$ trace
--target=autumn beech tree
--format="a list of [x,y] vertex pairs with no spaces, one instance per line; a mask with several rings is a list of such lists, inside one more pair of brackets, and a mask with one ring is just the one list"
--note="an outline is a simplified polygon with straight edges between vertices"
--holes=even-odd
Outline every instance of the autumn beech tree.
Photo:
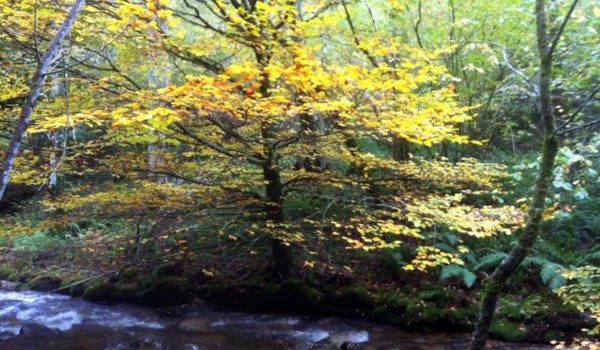
[[[174,3],[151,1],[142,4],[122,2],[105,21],[108,30],[137,37],[136,50],[155,51],[154,57],[175,60],[185,73],[171,76],[172,85],[161,88],[141,88],[117,96],[108,110],[89,108],[78,115],[78,122],[91,122],[106,134],[95,144],[96,170],[132,181],[126,185],[110,185],[90,193],[84,188],[64,194],[59,200],[47,202],[48,210],[59,210],[73,220],[79,215],[118,216],[163,220],[173,227],[226,221],[214,231],[235,241],[242,235],[271,241],[270,272],[280,279],[294,274],[301,260],[310,265],[312,252],[305,243],[311,240],[338,241],[353,249],[371,250],[408,245],[416,248],[414,259],[405,270],[425,270],[439,265],[462,264],[460,253],[444,251],[433,246],[432,232],[439,225],[468,236],[483,237],[502,232],[507,233],[520,224],[520,212],[513,207],[498,207],[492,200],[479,207],[470,204],[478,190],[500,191],[503,168],[466,159],[455,164],[444,159],[428,160],[417,157],[399,162],[391,155],[374,154],[362,145],[366,142],[401,140],[426,149],[442,142],[479,143],[459,134],[458,125],[472,118],[468,109],[456,103],[452,77],[436,62],[447,50],[428,51],[406,45],[386,35],[357,38],[358,31],[347,26],[352,8],[327,4],[286,1]],[[291,210],[294,201],[315,202],[314,214],[301,216]],[[148,167],[148,145],[163,143],[161,162]],[[49,117],[38,122],[39,129],[58,127],[62,119]],[[333,39],[325,45],[311,38],[328,28]],[[106,76],[103,81],[122,80],[125,68]],[[147,65],[129,68],[131,78],[136,70],[142,74]],[[337,52],[335,64],[329,58],[330,52]],[[160,183],[151,180],[159,176],[165,180]]]

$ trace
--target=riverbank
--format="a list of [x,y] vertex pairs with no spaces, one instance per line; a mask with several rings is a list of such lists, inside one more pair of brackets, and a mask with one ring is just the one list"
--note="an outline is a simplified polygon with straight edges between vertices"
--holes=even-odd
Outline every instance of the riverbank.
[[[252,349],[284,349],[309,350],[360,349],[364,350],[400,348],[421,349],[463,349],[468,345],[469,333],[442,333],[410,332],[394,327],[371,322],[337,317],[312,317],[293,314],[262,314],[222,311],[199,305],[180,316],[163,316],[157,309],[124,304],[93,303],[60,294],[28,291],[18,292],[0,291],[0,349],[58,349],[63,350],[78,349],[181,349],[188,350],[204,348],[225,350]],[[546,345],[504,343],[491,340],[489,349],[552,349]]]
[[[278,281],[261,276],[254,276],[233,282],[212,278],[205,273],[176,264],[162,264],[148,270],[130,266],[98,277],[91,273],[68,272],[59,270],[27,269],[19,270],[8,264],[0,265],[0,278],[14,282],[16,290],[30,290],[61,293],[91,301],[117,303],[130,303],[161,308],[163,315],[178,317],[206,303],[210,306],[225,310],[270,313],[293,313],[306,316],[339,316],[373,321],[411,331],[426,332],[470,332],[477,313],[476,294],[461,293],[455,289],[433,284],[423,283],[417,290],[412,284],[403,287],[380,285],[366,287],[351,280],[330,280],[325,283],[316,276],[309,275]],[[547,296],[533,296],[512,301],[502,300],[499,306],[497,318],[492,328],[491,338],[511,342],[525,342],[548,343],[553,340],[569,340],[581,335],[581,329],[591,326],[591,320],[571,307]]]

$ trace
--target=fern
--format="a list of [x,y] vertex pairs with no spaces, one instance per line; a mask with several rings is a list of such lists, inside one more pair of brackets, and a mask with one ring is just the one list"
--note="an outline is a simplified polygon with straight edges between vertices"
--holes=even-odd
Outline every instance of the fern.
[[600,250],[597,251],[592,253],[587,254],[579,261],[578,265],[581,264],[600,264]]
[[495,251],[484,256],[480,259],[478,264],[473,268],[477,271],[482,269],[485,268],[498,265],[507,255],[507,254],[503,252]]
[[562,265],[555,263],[549,262],[542,266],[540,273],[543,282],[548,285],[551,290],[554,290],[566,284],[566,279],[562,276],[561,271],[564,267]]
[[437,243],[433,246],[435,247],[442,250],[446,252],[452,253],[456,252],[456,249],[450,245],[446,243],[442,242],[438,242],[440,243]]
[[524,268],[535,266],[541,267],[551,262],[547,259],[543,257],[539,256],[529,256],[525,258],[524,258],[522,262],[521,263],[521,267],[526,267]]
[[566,253],[562,251],[552,243],[548,241],[544,240],[538,240],[536,243],[536,247],[539,252],[539,255],[543,255],[548,257],[555,261],[564,259],[565,254]]
[[441,271],[440,277],[445,280],[449,278],[456,277],[461,278],[463,282],[467,288],[471,288],[475,282],[477,278],[475,274],[464,267],[456,264],[452,264],[443,267]]

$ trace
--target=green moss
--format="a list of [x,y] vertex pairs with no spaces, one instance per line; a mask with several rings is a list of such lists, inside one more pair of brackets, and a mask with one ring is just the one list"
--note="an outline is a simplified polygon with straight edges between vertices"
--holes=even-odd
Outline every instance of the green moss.
[[189,301],[190,295],[194,290],[190,283],[185,278],[169,276],[171,277],[166,277],[155,280],[148,288],[143,295],[142,300],[145,304],[160,306],[169,306],[181,304]]
[[131,283],[136,282],[138,278],[141,274],[141,272],[139,268],[134,266],[130,266],[125,268],[120,271],[119,276],[119,280],[122,282],[127,283]]
[[453,313],[454,317],[459,318],[457,319],[474,320],[477,318],[479,311],[479,306],[477,305],[470,305],[472,306],[460,307],[456,308]]
[[18,275],[17,271],[13,268],[9,266],[3,265],[4,266],[0,266],[0,279],[7,280],[13,280],[10,278]]
[[375,304],[374,297],[365,288],[361,286],[356,285],[348,288],[342,291],[340,298],[345,300],[350,303],[358,306],[360,305],[369,306]]
[[316,304],[321,298],[321,293],[312,287],[309,286],[304,280],[300,279],[288,279],[281,283],[278,293],[288,297],[291,302],[300,306],[311,306]]
[[384,304],[393,309],[401,311],[405,311],[410,304],[414,303],[414,299],[401,293],[393,292],[386,292],[379,295],[379,303]]
[[51,276],[39,276],[34,278],[29,282],[27,284],[27,288],[32,290],[49,292],[47,291],[53,291],[59,288],[61,284],[61,279],[57,277]]
[[73,286],[69,289],[69,294],[74,297],[82,297],[85,292],[86,288],[86,284],[84,283],[80,283]]
[[447,311],[445,308],[441,308],[436,305],[433,303],[427,303],[420,314],[421,318],[425,321],[429,323],[437,321],[442,318],[446,317],[447,315]]
[[162,264],[156,265],[152,270],[152,276],[156,278],[172,276],[180,276],[184,273],[184,268],[182,264],[178,262],[168,262]]
[[565,338],[565,333],[557,330],[549,330],[545,332],[544,333],[542,337],[544,341],[549,342],[553,341],[554,340],[560,340]]
[[118,285],[102,281],[91,284],[86,287],[82,297],[87,300],[94,301],[128,302],[136,301],[138,296],[138,288],[133,285]]
[[418,294],[418,298],[425,301],[433,301],[439,303],[439,304],[443,303],[445,304],[454,302],[456,298],[454,293],[450,289],[442,288],[438,287],[433,289],[425,290],[421,290]]
[[514,323],[508,320],[504,319],[498,319],[493,322],[490,330],[492,335],[502,340],[513,342],[517,342],[522,341],[526,339],[526,333],[520,327],[519,323]]
[[[67,294],[78,297],[82,296],[85,290],[85,283],[77,283],[87,278],[84,276],[79,276],[75,277],[71,277],[62,281],[59,292],[63,294]],[[73,289],[76,289],[75,293],[73,293]]]

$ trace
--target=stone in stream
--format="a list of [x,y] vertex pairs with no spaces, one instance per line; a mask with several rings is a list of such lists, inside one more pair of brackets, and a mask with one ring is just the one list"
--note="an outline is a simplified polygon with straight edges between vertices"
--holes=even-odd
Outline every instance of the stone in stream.
[[146,341],[139,341],[132,343],[130,346],[130,350],[154,350],[158,349],[153,343]]
[[47,292],[54,291],[60,287],[61,283],[61,279],[53,276],[39,276],[29,281],[27,285],[29,289],[36,291],[42,291]]
[[360,343],[344,342],[341,346],[341,350],[362,350],[363,348],[362,344]]
[[315,343],[310,349],[313,350],[335,350],[339,349],[344,350],[354,350],[363,349],[363,343],[368,341],[369,337],[368,332],[364,331],[347,331],[343,332],[335,333],[330,336]]
[[0,290],[9,291],[15,291],[18,285],[18,284],[13,282],[7,281],[2,280],[1,282],[0,280]]
[[181,329],[186,331],[199,332],[206,330],[208,323],[209,325],[209,320],[200,318],[198,317],[192,317],[194,318],[189,318],[184,320],[180,322],[178,327]]
[[60,331],[38,324],[32,323],[28,323],[23,325],[19,331],[19,336],[33,336],[43,338],[41,337],[46,337],[55,335],[61,332]]

